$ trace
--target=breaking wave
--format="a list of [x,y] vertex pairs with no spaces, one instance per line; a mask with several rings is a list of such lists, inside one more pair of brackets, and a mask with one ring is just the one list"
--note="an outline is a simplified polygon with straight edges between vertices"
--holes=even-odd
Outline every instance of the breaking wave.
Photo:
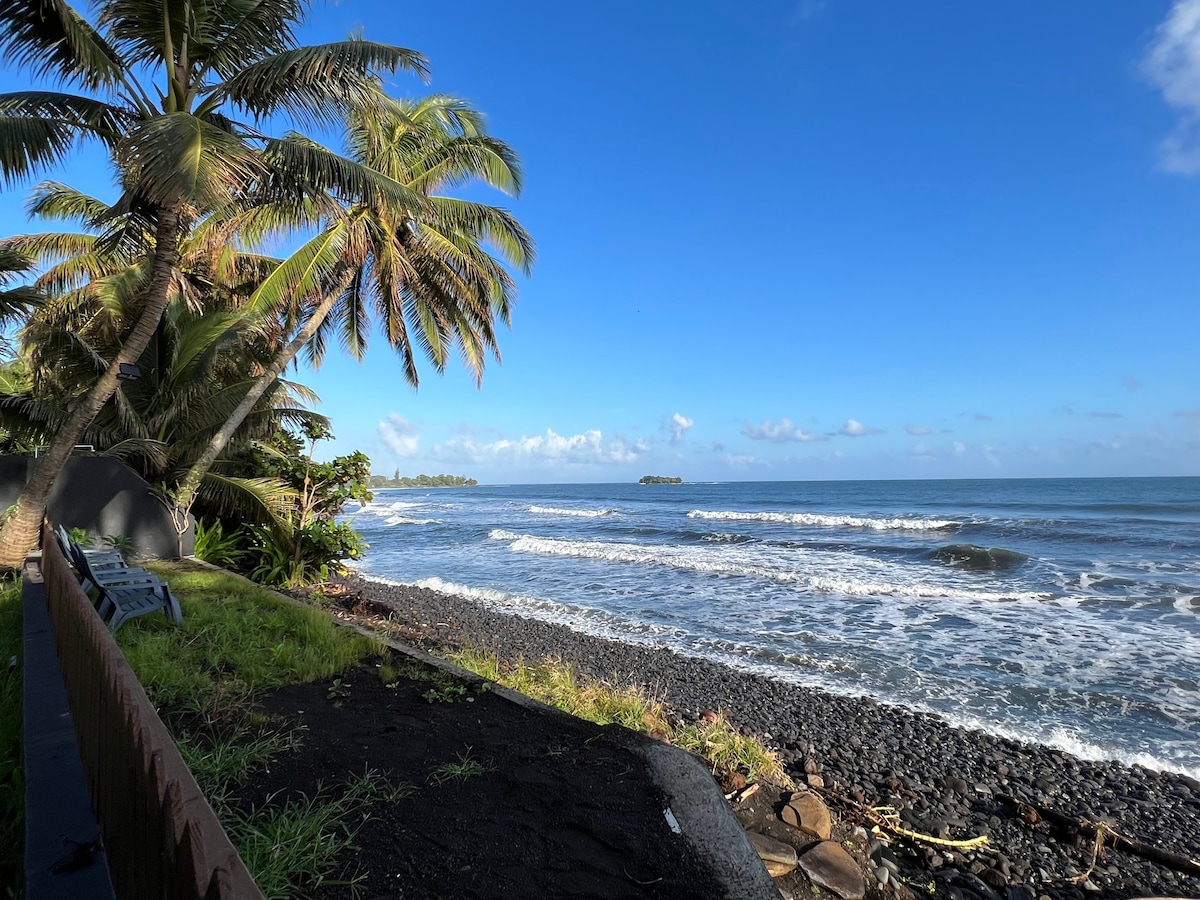
[[489,539],[509,542],[513,552],[547,556],[580,558],[622,563],[666,566],[671,568],[723,575],[758,577],[785,584],[795,584],[815,592],[860,597],[892,596],[897,595],[921,598],[967,598],[983,601],[1021,600],[1032,601],[1051,599],[1053,595],[1047,593],[1014,591],[1006,592],[984,591],[924,582],[910,575],[907,579],[892,569],[877,568],[874,579],[841,575],[841,560],[831,559],[804,569],[794,568],[752,545],[729,545],[724,553],[714,554],[702,548],[664,545],[643,545],[611,542],[562,540],[517,534],[501,528],[489,532]]
[[550,507],[531,505],[528,511],[533,514],[570,516],[584,518],[595,518],[615,514],[615,509],[579,509]]
[[809,513],[716,511],[694,510],[687,514],[689,518],[731,521],[754,521],[794,525],[804,527],[819,527],[830,528],[847,527],[877,530],[944,530],[960,527],[963,523],[954,520],[928,519],[912,517],[873,518],[844,515],[826,515]]
[[394,515],[384,521],[384,526],[409,525],[422,525],[441,524],[441,520],[434,519],[416,518],[400,515]]

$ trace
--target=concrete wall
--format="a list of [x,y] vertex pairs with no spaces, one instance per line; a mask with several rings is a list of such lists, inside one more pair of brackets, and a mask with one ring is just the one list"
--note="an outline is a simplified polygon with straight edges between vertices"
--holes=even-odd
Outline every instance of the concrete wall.
[[[175,529],[168,509],[147,483],[122,463],[114,459],[100,456],[73,456],[54,485],[48,504],[48,516],[52,522],[70,528],[81,527],[93,536],[124,535],[132,540],[137,556],[175,559],[179,554]],[[0,456],[0,511],[15,503],[25,483],[34,459],[22,456]],[[194,552],[194,520],[189,517],[189,526],[183,540],[183,556]]]

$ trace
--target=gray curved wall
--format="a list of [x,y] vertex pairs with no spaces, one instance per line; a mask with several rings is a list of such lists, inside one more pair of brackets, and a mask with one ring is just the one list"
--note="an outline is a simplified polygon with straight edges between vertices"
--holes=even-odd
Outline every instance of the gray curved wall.
[[[101,456],[73,456],[55,484],[48,502],[48,516],[52,522],[69,528],[81,527],[93,536],[124,535],[132,540],[138,556],[174,559],[180,555],[174,526],[169,512],[148,483],[118,460]],[[14,503],[22,490],[34,461],[31,456],[0,456],[0,513]],[[183,538],[183,556],[194,552],[194,520],[189,517],[189,527]]]

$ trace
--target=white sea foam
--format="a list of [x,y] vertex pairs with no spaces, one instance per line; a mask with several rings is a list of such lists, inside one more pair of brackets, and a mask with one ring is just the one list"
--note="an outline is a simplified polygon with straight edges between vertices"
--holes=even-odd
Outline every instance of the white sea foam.
[[528,511],[534,514],[567,516],[585,518],[594,518],[608,516],[615,513],[615,509],[586,509],[550,507],[531,505]]
[[931,519],[911,517],[874,518],[845,515],[827,515],[808,513],[717,511],[693,510],[686,515],[690,518],[731,521],[755,521],[809,527],[833,528],[840,527],[861,528],[873,530],[911,530],[920,531],[949,529],[958,527],[963,523],[953,520]]
[[412,586],[423,588],[472,600],[496,612],[520,615],[546,622],[563,625],[586,634],[611,640],[661,644],[663,638],[676,634],[676,630],[630,619],[599,609],[568,604],[501,590],[473,587],[434,577],[413,581]]
[[488,534],[492,540],[509,541],[511,551],[548,556],[582,558],[637,565],[659,565],[697,572],[762,578],[785,584],[793,584],[817,592],[857,597],[904,596],[919,598],[962,598],[977,601],[1037,601],[1051,598],[1047,593],[1024,591],[989,591],[950,581],[922,581],[919,574],[876,560],[854,559],[856,570],[876,577],[849,576],[842,573],[851,570],[842,554],[834,553],[781,555],[771,549],[753,545],[724,545],[720,554],[703,547],[670,545],[646,545],[615,542],[579,541],[544,538],[497,529]]
[[441,524],[441,520],[425,518],[416,518],[400,515],[394,515],[385,520],[384,526],[409,525],[422,525]]

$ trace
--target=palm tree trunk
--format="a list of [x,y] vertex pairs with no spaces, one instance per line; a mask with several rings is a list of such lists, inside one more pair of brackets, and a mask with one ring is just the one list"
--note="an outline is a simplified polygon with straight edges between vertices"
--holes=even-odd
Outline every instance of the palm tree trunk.
[[178,254],[179,236],[179,214],[174,209],[161,211],[157,228],[154,262],[142,312],[118,353],[90,391],[73,409],[46,453],[38,458],[25,487],[0,530],[0,568],[19,569],[29,550],[37,545],[39,532],[50,492],[81,436],[116,390],[121,364],[136,363],[150,342],[166,308]]
[[236,431],[263,395],[315,334],[336,303],[338,292],[333,291],[326,296],[291,342],[283,349],[251,387],[241,402],[213,436],[205,450],[193,465],[177,489],[175,503],[178,511],[183,513],[181,520],[186,523],[186,514],[190,510],[201,482]]

